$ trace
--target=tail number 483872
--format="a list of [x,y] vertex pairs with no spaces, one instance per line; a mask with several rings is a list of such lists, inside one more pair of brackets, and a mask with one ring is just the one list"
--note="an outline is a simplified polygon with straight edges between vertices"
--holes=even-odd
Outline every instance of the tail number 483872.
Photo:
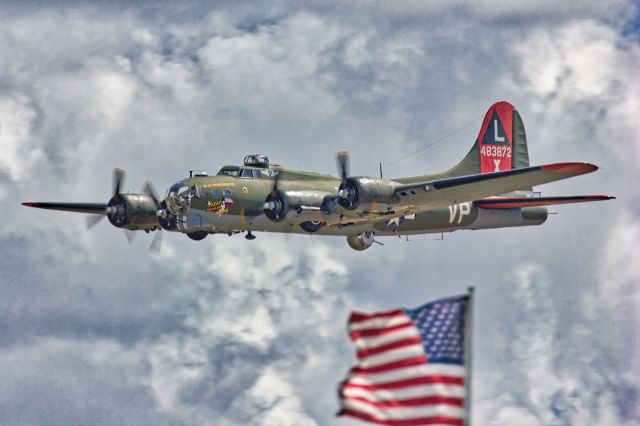
[[483,145],[480,150],[481,154],[485,156],[507,158],[511,158],[511,151],[512,151],[511,147],[506,146],[488,145]]

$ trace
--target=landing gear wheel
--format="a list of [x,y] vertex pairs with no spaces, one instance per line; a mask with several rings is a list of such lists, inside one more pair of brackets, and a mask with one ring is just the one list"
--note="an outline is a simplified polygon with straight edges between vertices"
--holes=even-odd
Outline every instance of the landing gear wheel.
[[310,233],[314,233],[321,229],[325,224],[325,223],[318,221],[307,221],[299,224],[300,227],[305,231]]
[[251,230],[250,232],[249,230],[245,236],[245,239],[250,241],[256,239],[256,236],[252,234]]
[[203,231],[198,231],[194,232],[188,233],[186,235],[191,239],[197,241],[203,240],[206,236],[207,238],[208,233]]

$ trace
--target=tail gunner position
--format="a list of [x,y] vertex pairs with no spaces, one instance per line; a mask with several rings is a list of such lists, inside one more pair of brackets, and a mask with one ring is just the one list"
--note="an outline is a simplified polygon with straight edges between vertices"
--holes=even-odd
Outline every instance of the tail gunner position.
[[[575,162],[530,166],[525,131],[520,115],[509,102],[499,101],[492,105],[485,115],[479,134],[470,151],[459,164],[443,173],[391,179],[349,175],[349,155],[344,151],[337,154],[339,177],[316,173],[288,169],[271,164],[264,155],[248,155],[243,166],[225,166],[214,176],[192,171],[188,177],[171,186],[162,200],[148,182],[139,194],[121,192],[124,176],[124,170],[114,169],[113,197],[106,203],[24,202],[25,206],[106,216],[113,225],[126,230],[147,232],[164,230],[183,233],[193,240],[201,240],[210,234],[224,233],[230,235],[244,233],[248,240],[255,239],[253,232],[272,232],[345,236],[349,245],[356,250],[365,250],[375,242],[375,237],[451,232],[461,229],[484,229],[542,224],[547,218],[547,205],[607,200],[615,197],[599,195],[558,196],[544,197],[533,191],[534,186],[597,171],[596,165]],[[152,249],[158,246],[159,240],[155,237]]]

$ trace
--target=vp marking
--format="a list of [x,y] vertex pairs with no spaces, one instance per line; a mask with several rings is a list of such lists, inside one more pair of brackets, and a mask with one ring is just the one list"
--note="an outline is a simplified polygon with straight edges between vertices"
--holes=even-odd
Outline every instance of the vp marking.
[[464,216],[470,215],[471,211],[471,202],[465,202],[467,203],[456,204],[449,206],[449,210],[450,216],[449,223],[453,223],[458,215],[457,224],[460,224],[462,221]]
[[500,170],[500,159],[494,159],[495,169],[494,171],[497,172],[501,171]]

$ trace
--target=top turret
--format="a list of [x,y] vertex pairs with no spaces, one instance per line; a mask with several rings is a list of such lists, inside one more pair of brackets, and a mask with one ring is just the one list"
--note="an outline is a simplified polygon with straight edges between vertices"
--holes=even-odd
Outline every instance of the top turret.
[[250,166],[264,168],[269,168],[269,158],[262,154],[254,154],[245,156],[244,161],[244,166]]

